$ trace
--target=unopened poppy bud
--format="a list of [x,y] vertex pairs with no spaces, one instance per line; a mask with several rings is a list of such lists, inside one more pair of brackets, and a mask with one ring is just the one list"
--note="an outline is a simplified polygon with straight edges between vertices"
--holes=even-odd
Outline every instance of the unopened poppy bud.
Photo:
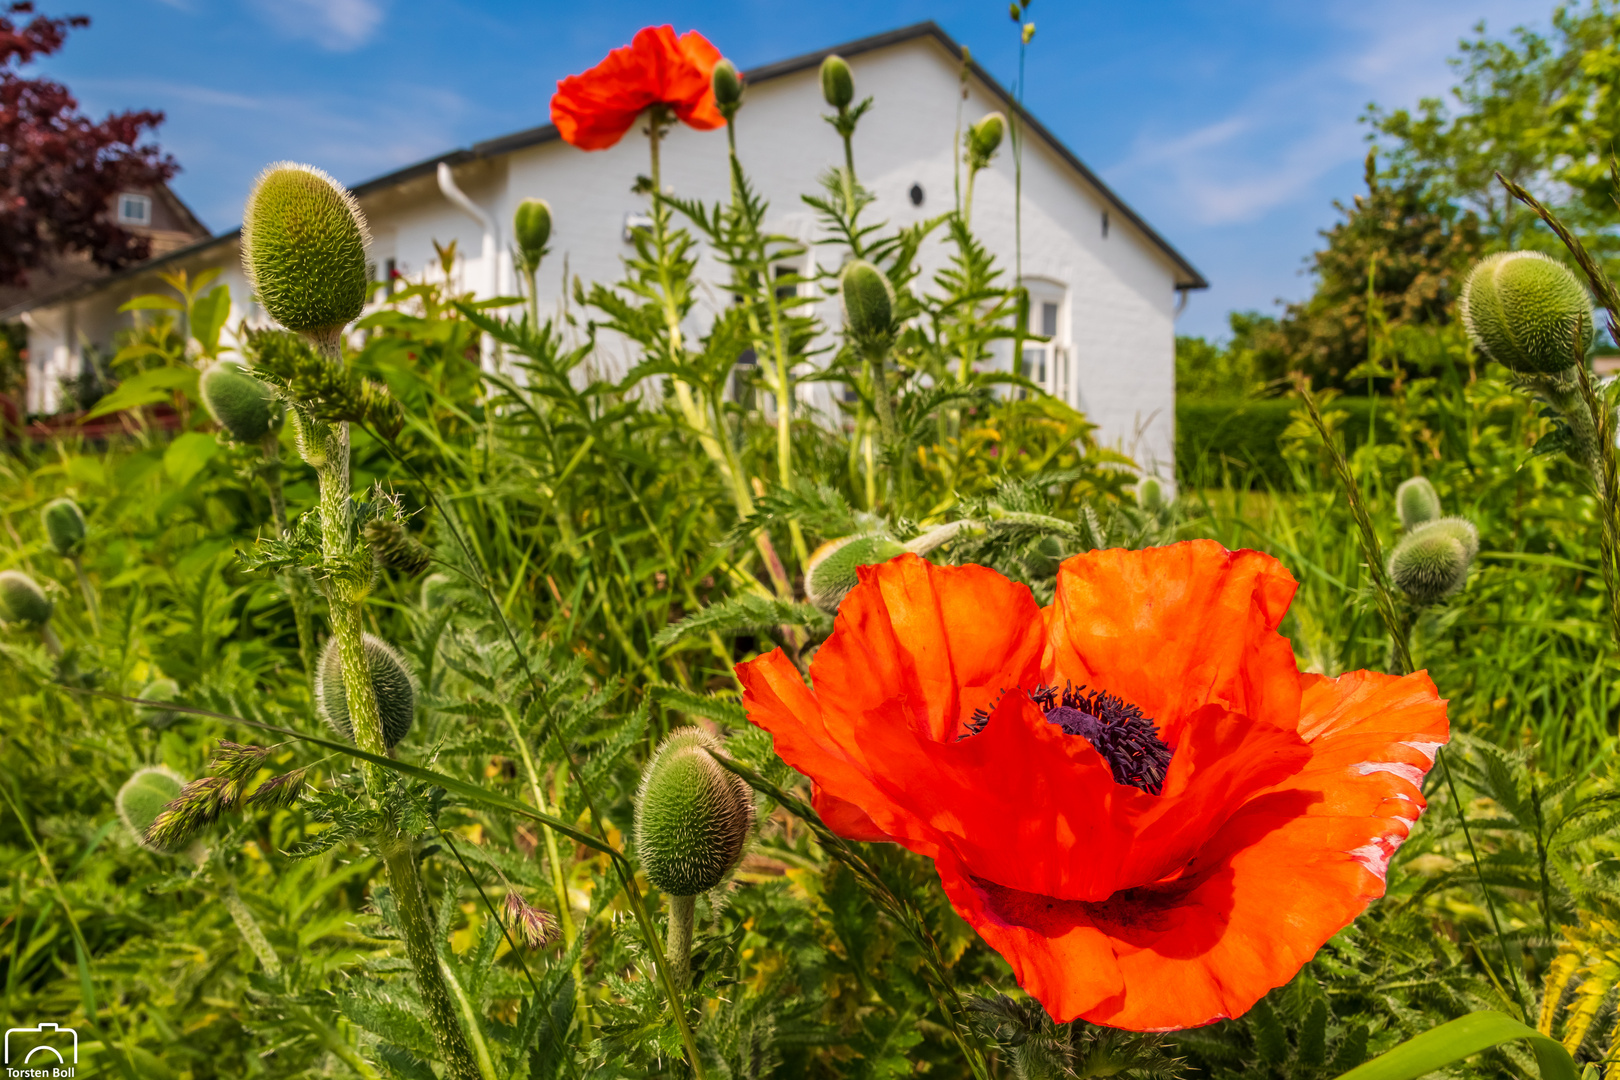
[[282,327],[333,344],[340,330],[361,314],[370,286],[366,255],[369,235],[365,219],[351,193],[323,171],[307,165],[283,162],[270,165],[257,179],[245,205],[241,236],[244,272],[261,305]]
[[999,147],[1004,137],[1006,122],[1005,115],[998,111],[987,114],[969,128],[968,139],[970,158],[975,166],[982,168],[988,163]]
[[118,791],[115,801],[120,818],[141,846],[156,852],[163,851],[147,840],[147,832],[164,808],[179,796],[184,786],[183,777],[167,767],[158,766],[138,769]]
[[1454,538],[1463,546],[1467,560],[1471,564],[1478,554],[1479,550],[1478,530],[1472,522],[1465,518],[1452,516],[1439,518],[1419,527],[1418,531],[1426,531],[1433,530],[1441,532]]
[[1472,341],[1485,355],[1519,374],[1550,374],[1566,370],[1585,355],[1594,333],[1589,294],[1573,273],[1559,262],[1538,252],[1502,252],[1479,261],[1466,279],[1461,296],[1461,317]]
[[874,264],[859,259],[850,261],[840,274],[840,290],[846,325],[853,336],[860,341],[877,341],[892,334],[895,296],[893,287],[888,278]]
[[243,443],[259,443],[267,434],[280,428],[285,408],[268,385],[235,363],[221,361],[210,365],[199,378],[199,392],[205,406],[230,439]]
[[[390,645],[373,635],[363,635],[363,650],[369,669],[382,726],[385,745],[391,749],[406,737],[414,721],[415,686],[402,658]],[[354,737],[338,639],[334,636],[327,643],[317,670],[315,693],[321,716],[339,735],[352,742]]]
[[1397,512],[1403,529],[1410,531],[1419,526],[1439,518],[1441,514],[1441,507],[1438,495],[1431,482],[1421,476],[1415,476],[1401,483],[1396,490],[1396,502]]
[[854,96],[854,87],[852,73],[846,61],[834,53],[823,60],[820,70],[821,83],[825,100],[830,105],[842,111],[852,103]]
[[714,67],[711,78],[713,91],[717,106],[722,114],[729,119],[735,113],[741,102],[743,90],[742,80],[734,64],[727,59],[721,59]]
[[37,627],[45,625],[50,620],[53,605],[38,584],[25,573],[15,570],[0,571],[0,621],[15,623]]
[[720,749],[720,742],[697,728],[685,728],[669,734],[643,771],[634,818],[637,851],[651,883],[662,892],[675,896],[694,896],[718,885],[737,863],[754,818],[752,792],[744,781],[717,763],[712,754]]
[[366,522],[361,531],[373,556],[379,564],[412,578],[424,572],[432,562],[432,554],[424,545],[407,531],[402,523],[393,519],[375,518]]
[[550,205],[545,199],[529,198],[522,200],[515,213],[513,223],[514,235],[520,254],[528,267],[533,268],[539,265],[550,237],[552,228],[552,217]]
[[147,683],[140,691],[137,696],[141,701],[159,703],[152,705],[140,705],[135,707],[136,715],[141,721],[154,730],[162,730],[170,726],[178,719],[180,714],[170,709],[162,708],[162,704],[175,702],[179,695],[179,686],[172,678],[157,678]]
[[80,509],[72,499],[64,497],[52,501],[43,508],[41,515],[42,525],[52,548],[60,555],[71,558],[78,555],[82,549],[86,533],[86,522]]
[[805,593],[810,603],[828,614],[835,614],[841,602],[858,581],[858,567],[878,565],[906,552],[907,547],[884,536],[853,536],[830,541],[819,548],[812,554],[805,571]]
[[1166,503],[1162,483],[1156,476],[1144,476],[1138,481],[1135,491],[1135,497],[1139,508],[1149,513],[1157,513],[1165,507]]
[[1389,559],[1388,570],[1397,587],[1413,600],[1421,604],[1434,603],[1460,590],[1466,578],[1469,562],[1465,545],[1447,531],[1425,527],[1406,537],[1396,546]]
[[327,460],[325,425],[308,417],[295,408],[291,415],[296,448],[302,460],[311,467],[320,468],[326,464]]

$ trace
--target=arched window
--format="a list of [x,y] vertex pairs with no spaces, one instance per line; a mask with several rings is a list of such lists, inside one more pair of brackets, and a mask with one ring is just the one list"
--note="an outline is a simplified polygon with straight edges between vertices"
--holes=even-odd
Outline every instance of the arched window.
[[1039,340],[1025,340],[1020,373],[1054,396],[1071,403],[1073,399],[1072,352],[1069,343],[1069,319],[1066,287],[1058,283],[1039,279],[1025,279],[1024,283],[1029,293],[1028,333]]

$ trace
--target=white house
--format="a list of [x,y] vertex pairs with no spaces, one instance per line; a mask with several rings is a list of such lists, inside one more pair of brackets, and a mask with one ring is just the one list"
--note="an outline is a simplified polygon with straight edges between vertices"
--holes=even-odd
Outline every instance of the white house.
[[[1024,114],[1022,267],[1032,298],[1031,329],[1054,339],[1029,355],[1028,373],[1098,422],[1103,440],[1132,454],[1146,469],[1170,473],[1174,459],[1174,321],[1185,291],[1208,287],[1200,273],[1034,118]],[[959,104],[964,124],[992,110],[1017,111],[1009,93],[974,64],[961,102],[961,48],[934,23],[927,22],[746,72],[747,95],[735,130],[744,167],[770,205],[769,228],[805,240],[811,260],[835,267],[841,258],[799,196],[817,191],[816,177],[843,159],[840,138],[825,121],[818,72],[820,61],[834,51],[849,60],[859,97],[876,98],[855,139],[856,172],[877,198],[870,219],[905,225],[952,208]],[[554,230],[540,285],[542,310],[562,300],[562,267],[588,281],[612,282],[621,276],[628,217],[645,213],[645,198],[630,191],[634,177],[648,170],[646,140],[634,131],[611,150],[587,153],[565,144],[550,124],[446,153],[354,187],[373,233],[372,256],[379,276],[438,274],[434,243],[457,241],[459,286],[484,296],[516,293],[508,224],[520,199],[543,196],[553,208]],[[133,296],[162,290],[159,270],[219,268],[238,305],[230,320],[262,321],[239,269],[237,231],[183,247],[138,267],[1,311],[0,320],[22,319],[30,331],[29,412],[54,411],[61,378],[79,374],[83,341],[106,345],[131,316],[116,309]],[[725,133],[675,128],[662,151],[663,183],[680,196],[720,201],[729,191]],[[1007,145],[976,183],[973,227],[1011,277],[1014,254],[1014,171]],[[946,260],[947,250],[935,239],[922,252],[925,282]],[[819,313],[830,326],[840,323],[836,302],[824,300]],[[705,259],[699,274],[719,283],[721,269]]]

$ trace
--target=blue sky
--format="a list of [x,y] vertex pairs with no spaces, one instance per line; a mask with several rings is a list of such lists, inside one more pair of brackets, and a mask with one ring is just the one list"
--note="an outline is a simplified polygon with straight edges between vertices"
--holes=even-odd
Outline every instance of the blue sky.
[[[1002,0],[890,0],[881,4],[793,0],[572,0],[44,0],[49,14],[88,13],[93,25],[40,67],[75,90],[88,112],[154,107],[168,113],[159,138],[185,168],[174,186],[213,230],[233,228],[251,178],[265,162],[289,157],[312,162],[351,184],[457,146],[543,123],[557,78],[589,66],[649,22],[699,29],[744,68],[932,17],[1005,83],[1016,75],[1016,32]],[[1200,268],[1214,287],[1193,297],[1178,326],[1183,333],[1220,335],[1231,309],[1274,310],[1276,299],[1299,299],[1310,290],[1300,268],[1335,214],[1331,203],[1357,193],[1366,145],[1358,117],[1369,102],[1398,107],[1446,91],[1457,40],[1482,18],[1496,35],[1522,23],[1545,24],[1549,0],[1036,0],[1029,13],[1039,29],[1029,55],[1028,103],[1032,110]]]

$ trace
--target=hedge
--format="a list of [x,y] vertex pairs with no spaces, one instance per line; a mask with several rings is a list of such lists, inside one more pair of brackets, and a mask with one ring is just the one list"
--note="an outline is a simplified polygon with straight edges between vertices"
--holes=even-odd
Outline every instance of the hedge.
[[[1178,486],[1185,488],[1230,484],[1234,486],[1291,489],[1294,483],[1279,450],[1279,440],[1291,422],[1297,398],[1217,400],[1178,399],[1176,414],[1176,466]],[[1350,413],[1342,427],[1350,450],[1366,441],[1369,415],[1376,411],[1376,438],[1381,442],[1396,438],[1390,404],[1382,399],[1338,398],[1333,401],[1330,409]]]

